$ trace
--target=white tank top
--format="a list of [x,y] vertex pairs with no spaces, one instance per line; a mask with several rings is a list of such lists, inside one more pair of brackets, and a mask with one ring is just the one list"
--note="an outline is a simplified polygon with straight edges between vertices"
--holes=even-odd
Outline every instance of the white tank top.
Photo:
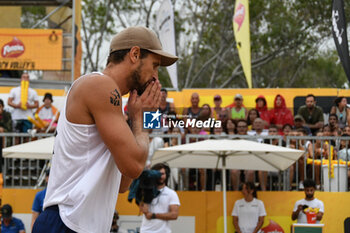
[[114,161],[113,157],[102,140],[95,124],[91,125],[75,124],[68,121],[65,114],[66,102],[63,109],[58,122],[57,133],[54,146],[54,152],[46,195],[44,202],[44,208],[54,205],[58,205],[60,216],[65,225],[76,232],[89,233],[109,233],[117,200],[121,178],[121,174]]

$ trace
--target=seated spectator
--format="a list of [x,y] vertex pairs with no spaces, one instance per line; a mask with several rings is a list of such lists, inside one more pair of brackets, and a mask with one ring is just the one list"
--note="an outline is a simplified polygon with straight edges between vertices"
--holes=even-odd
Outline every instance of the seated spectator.
[[257,109],[253,108],[254,109],[250,109],[248,112],[247,121],[248,126],[248,130],[252,130],[253,129],[252,126],[253,123],[256,118],[260,118],[260,115]]
[[[198,93],[193,93],[191,96],[191,107],[187,108],[186,107],[183,111],[183,115],[188,116],[188,118],[195,118],[197,119],[201,111],[201,108],[199,106],[200,98]],[[186,116],[185,118],[187,118]]]
[[4,233],[25,233],[25,228],[23,223],[22,220],[19,219],[12,216],[12,212],[13,213],[11,205],[7,204],[6,204],[2,206],[1,211],[2,216],[1,225],[1,232]]
[[337,115],[332,113],[333,114],[330,114],[328,119],[330,130],[331,135],[329,136],[337,136],[341,135],[341,131],[339,127],[338,121],[338,117]]
[[[336,151],[334,147],[335,146],[330,145],[327,140],[325,140],[317,139],[315,142],[313,147],[309,145],[308,152],[308,157],[312,159],[328,159],[330,158],[332,160],[337,158]],[[317,189],[321,188],[320,187],[320,171],[321,165],[319,165],[315,164],[315,178],[317,186]],[[315,136],[320,137],[324,136],[324,132],[317,132]]]
[[294,125],[293,116],[291,112],[286,106],[285,100],[282,95],[278,94],[279,95],[276,95],[274,102],[274,108],[270,110],[269,114],[270,120],[270,124],[274,124],[278,127],[279,131],[279,134],[282,134],[282,128],[284,124],[287,124]]
[[[240,184],[240,178],[241,170],[232,169],[230,172],[231,181],[232,189],[235,191],[239,190]],[[237,135],[242,136],[243,136],[247,135],[248,129],[247,122],[244,120],[242,119],[237,121]],[[245,171],[245,177],[246,181],[253,182],[254,182],[254,171]]]
[[174,103],[168,102],[167,99],[168,92],[167,91],[165,88],[162,88],[161,91],[161,99],[159,108],[159,112],[166,115],[170,112],[175,112],[175,107]]
[[164,142],[162,138],[160,137],[149,137],[149,149],[148,156],[145,167],[148,169],[152,166],[151,165],[152,158],[156,150],[157,151],[159,149],[164,147]]
[[296,130],[300,129],[304,129],[306,132],[306,136],[311,136],[312,134],[310,129],[306,126],[305,127],[304,118],[300,115],[296,115],[294,118],[294,124],[293,129],[297,129]]
[[350,135],[350,125],[349,127],[348,125],[344,127],[343,130],[343,134],[347,134]]
[[[266,191],[267,184],[267,180],[268,172],[266,171],[258,171],[258,175],[259,179],[260,187],[262,191]],[[268,133],[269,136],[277,136],[278,134],[278,127],[274,125],[270,124],[269,126]],[[278,139],[265,139],[264,142],[265,144],[266,142],[269,143],[267,144],[278,145]]]
[[[8,105],[14,108],[12,112],[12,119],[15,125],[15,132],[22,132],[27,133],[32,127],[32,123],[28,120],[28,116],[33,116],[33,110],[39,107],[37,92],[33,89],[29,87],[29,77],[28,73],[23,73],[21,77],[21,85],[12,89],[11,89],[8,100]],[[19,138],[16,139],[16,144],[20,143],[19,142]],[[27,95],[23,94],[27,92]]]
[[[5,110],[4,109],[4,103],[2,99],[0,99],[0,133],[9,132],[13,131],[12,130],[12,121],[11,114]],[[1,141],[2,143],[2,140]]]
[[324,121],[323,112],[322,108],[316,105],[316,100],[314,95],[310,94],[306,96],[306,98],[305,105],[301,106],[298,110],[297,114],[301,115],[304,118],[305,124],[303,125],[309,127],[313,135],[315,135],[318,130],[323,127]]
[[343,128],[347,125],[350,125],[350,110],[347,106],[347,99],[343,96],[339,96],[341,97],[337,97],[334,101],[334,106],[332,106],[330,113],[331,114],[336,114],[338,118],[338,120],[339,128]]
[[257,109],[259,113],[259,117],[263,120],[264,126],[264,128],[267,128],[269,126],[270,122],[270,114],[267,106],[267,102],[264,96],[262,95],[261,95],[257,97],[255,101],[256,103],[256,109]]
[[246,120],[247,114],[247,109],[244,107],[243,102],[243,98],[241,94],[236,94],[234,98],[234,103],[228,106],[227,105],[228,110],[231,115],[231,118],[236,121],[240,119],[242,119]]
[[212,117],[212,113],[211,108],[209,104],[203,104],[201,108],[201,110],[198,116],[198,120],[206,121],[207,120]]
[[[264,129],[264,123],[262,119],[260,118],[256,118],[253,123],[253,126],[254,130],[250,130],[248,131],[248,135],[255,136],[266,136],[268,135],[268,131]],[[263,142],[263,138],[256,138],[258,142]]]
[[44,128],[38,129],[41,131],[45,131],[49,126],[52,120],[53,121],[55,122],[51,125],[49,132],[54,132],[57,126],[57,122],[59,117],[59,113],[56,107],[52,105],[53,101],[53,98],[51,93],[45,93],[43,100],[44,104],[41,106],[36,110],[36,114],[38,114],[38,117],[45,123]]
[[286,145],[287,143],[287,138],[286,138],[292,130],[293,130],[291,125],[289,124],[285,124],[282,128],[283,136],[283,140]]
[[215,95],[214,98],[214,105],[216,106],[211,109],[212,115],[212,117],[216,119],[217,120],[225,120],[221,118],[220,115],[226,114],[226,117],[224,118],[228,118],[228,113],[226,108],[221,107],[222,101],[222,99],[220,95]]
[[[341,140],[340,143],[340,149],[338,153],[337,154],[338,159],[345,161],[350,161],[350,140]],[[342,137],[350,137],[350,135],[346,134],[343,134]],[[349,171],[350,173],[350,170]]]
[[235,122],[231,119],[228,119],[227,121],[223,123],[224,132],[229,135],[236,134],[236,126]]

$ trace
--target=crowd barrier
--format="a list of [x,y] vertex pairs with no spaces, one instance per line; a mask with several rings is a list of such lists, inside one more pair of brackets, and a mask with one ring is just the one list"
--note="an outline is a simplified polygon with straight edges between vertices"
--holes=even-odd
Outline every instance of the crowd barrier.
[[[284,171],[278,172],[268,172],[268,177],[267,190],[274,191],[280,191],[299,190],[299,183],[303,180],[299,177],[303,170],[304,178],[320,179],[320,185],[318,188],[323,191],[348,191],[349,173],[349,168],[350,162],[347,160],[340,160],[335,157],[341,149],[341,144],[345,145],[343,151],[350,153],[349,143],[350,137],[327,137],[305,136],[262,136],[240,135],[217,135],[177,134],[151,133],[150,138],[161,138],[165,145],[170,146],[210,139],[242,139],[256,141],[260,141],[281,146],[284,144],[288,147],[306,150],[305,155],[311,154],[308,159],[307,156],[302,157],[303,163],[296,162],[294,166]],[[37,187],[41,185],[43,171],[46,167],[49,161],[45,159],[34,159],[29,156],[26,158],[7,158],[6,155],[1,159],[3,160],[2,169],[4,183],[4,187]],[[172,168],[172,175],[169,186],[179,191],[188,190],[222,190],[221,173],[216,169],[192,169]],[[3,148],[15,145],[17,143],[23,143],[47,137],[53,136],[53,134],[36,134],[34,135],[26,133],[0,133],[1,140]],[[200,188],[200,174],[204,174],[206,183],[204,188]],[[228,171],[227,186],[227,190],[232,190],[230,175]],[[315,157],[316,151],[320,149],[316,145],[322,148],[328,148],[328,151],[321,150],[319,158]],[[240,180],[244,182],[244,172],[241,172]],[[259,186],[259,178],[255,176],[254,180]],[[335,159],[325,159],[327,154]],[[306,148],[307,142],[311,142],[311,145]],[[302,168],[298,164],[303,164]]]

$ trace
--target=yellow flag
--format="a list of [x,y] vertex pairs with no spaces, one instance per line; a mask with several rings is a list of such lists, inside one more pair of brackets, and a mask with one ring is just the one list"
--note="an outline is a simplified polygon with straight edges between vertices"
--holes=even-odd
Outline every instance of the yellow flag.
[[252,88],[251,67],[251,51],[250,44],[249,9],[249,4],[248,0],[236,0],[235,8],[235,12],[233,18],[233,26],[237,47],[239,55],[242,65],[244,73],[246,77],[249,88]]

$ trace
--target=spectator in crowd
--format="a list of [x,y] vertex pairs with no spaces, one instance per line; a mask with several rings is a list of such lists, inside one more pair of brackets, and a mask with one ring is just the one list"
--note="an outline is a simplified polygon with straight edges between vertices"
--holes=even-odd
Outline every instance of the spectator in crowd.
[[149,169],[150,167],[152,158],[156,150],[157,151],[159,149],[164,147],[164,142],[162,138],[160,137],[154,136],[156,137],[149,137],[149,142],[148,157],[147,159],[145,168]]
[[[43,206],[46,193],[46,186],[43,190],[36,193],[32,207],[32,215],[31,230],[33,227],[34,223],[38,217],[39,215],[43,210]],[[45,180],[47,186],[50,172],[49,168],[45,173]]]
[[[21,103],[21,90],[23,85],[11,89],[8,100],[8,105],[14,108],[13,112],[12,113],[12,118],[14,122],[16,132],[23,132],[27,133],[28,129],[32,129],[32,124],[28,119],[27,117],[33,115],[33,109],[38,108],[39,105],[37,92],[33,89],[29,87],[28,86],[27,96],[26,100],[27,100],[26,104]],[[23,73],[21,77],[21,82],[29,82],[29,76],[27,73]]]
[[[260,118],[256,118],[253,123],[253,129],[255,130],[250,130],[248,131],[248,135],[256,136],[266,136],[268,135],[268,131],[264,129],[264,121]],[[263,138],[258,138],[258,137],[255,139],[259,142],[263,142]]]
[[220,95],[215,95],[214,98],[214,104],[215,106],[211,109],[212,115],[212,117],[216,119],[217,120],[225,120],[221,118],[220,115],[226,114],[226,119],[228,114],[226,109],[222,107],[221,108],[222,100],[222,99]]
[[[5,110],[4,109],[4,103],[2,99],[0,99],[0,133],[9,132],[13,131],[12,130],[12,118],[10,113]],[[1,142],[2,144],[2,139]]]
[[223,128],[224,126],[223,124],[222,127],[214,127],[213,133],[212,134],[216,135],[220,135],[224,136],[227,135],[227,134]]
[[168,92],[167,91],[165,88],[162,88],[161,91],[161,99],[159,108],[159,112],[166,115],[170,112],[175,112],[175,107],[174,103],[168,102],[167,99]]
[[339,128],[343,128],[347,125],[350,125],[350,110],[347,106],[347,99],[343,96],[339,96],[341,97],[337,97],[334,101],[334,106],[332,106],[330,113],[331,114],[336,114],[338,118],[338,120]]
[[285,145],[287,145],[287,137],[292,130],[293,127],[289,124],[285,124],[282,128],[283,136],[283,140]]
[[236,121],[240,119],[242,119],[246,120],[247,114],[247,109],[244,107],[243,102],[243,98],[241,94],[236,94],[234,98],[234,100],[233,104],[229,105],[227,108],[230,114],[231,114],[231,118]]
[[129,233],[125,230],[120,228],[119,224],[118,226],[119,215],[118,211],[115,211],[114,214],[112,224],[110,231],[110,233]]
[[212,113],[211,108],[209,104],[203,104],[201,108],[201,112],[199,113],[198,120],[205,121],[212,117]]
[[162,163],[152,165],[152,170],[157,170],[161,173],[161,177],[159,181],[157,187],[160,192],[157,197],[155,197],[149,205],[144,203],[140,203],[140,209],[143,214],[142,222],[140,232],[145,233],[154,233],[158,232],[160,233],[167,232],[171,232],[170,225],[169,221],[176,220],[178,216],[180,203],[178,196],[175,191],[167,187],[167,184],[170,173],[170,168],[166,165]]
[[59,113],[56,107],[52,105],[53,101],[53,98],[51,93],[45,93],[43,100],[44,104],[41,106],[36,110],[36,114],[38,114],[39,118],[45,122],[44,128],[40,129],[41,130],[43,131],[47,129],[52,121],[54,121],[54,122],[51,126],[49,131],[52,132],[54,132],[56,128],[58,119],[59,117]]
[[231,119],[229,119],[225,122],[223,122],[224,130],[226,134],[231,135],[236,134],[236,126],[235,122]]
[[[266,191],[267,189],[267,180],[268,172],[266,171],[258,171],[258,175],[259,179],[260,187],[262,191]],[[275,136],[279,135],[278,132],[278,127],[275,125],[271,124],[269,125],[268,134],[270,136]],[[277,139],[266,139],[265,138],[264,143],[275,145],[279,145],[279,140]]]
[[267,102],[264,96],[262,95],[261,95],[257,97],[255,101],[256,103],[256,109],[257,109],[259,113],[259,117],[263,120],[264,126],[264,128],[267,128],[270,123],[270,114],[267,106]]
[[338,116],[336,114],[330,113],[332,114],[329,114],[328,120],[329,124],[330,132],[331,135],[329,136],[339,136],[341,131],[339,127],[338,120]]
[[[327,159],[331,158],[332,159],[336,159],[336,152],[334,146],[330,145],[326,140],[316,139],[318,140],[315,140],[314,146],[310,146],[308,149],[308,157],[312,159]],[[319,165],[315,164],[315,174],[316,188],[319,189],[320,187],[320,173],[321,165]],[[325,135],[324,134],[323,132],[317,132],[316,136],[320,138]]]
[[315,135],[318,130],[323,127],[324,121],[323,112],[322,108],[316,105],[316,100],[314,95],[310,94],[306,96],[306,98],[305,105],[301,106],[298,110],[297,114],[301,115],[304,118],[305,124],[303,125],[309,127],[313,135]]
[[13,213],[11,205],[7,204],[6,204],[2,206],[1,211],[2,218],[1,223],[1,232],[4,233],[25,233],[25,228],[23,223],[22,220],[12,216],[12,212]]
[[[230,169],[230,173],[232,188],[235,192],[236,191],[239,189],[240,183],[240,176],[241,170],[232,169],[231,171]],[[237,121],[237,135],[242,136],[248,135],[247,134],[248,130],[248,126],[246,121],[242,119]],[[246,181],[250,181],[253,182],[254,178],[254,171],[246,171],[245,177],[246,175]],[[249,174],[246,172],[250,172]]]
[[317,222],[315,223],[319,223],[322,219],[324,212],[324,205],[322,201],[314,197],[315,189],[316,191],[316,186],[315,181],[310,179],[306,179],[304,182],[304,188],[305,198],[297,201],[294,206],[293,212],[291,217],[293,221],[297,219],[297,223],[308,223],[307,221],[307,217],[305,213],[305,209],[310,207],[311,208],[317,208],[318,210],[316,217]]
[[[338,153],[337,154],[338,159],[345,161],[350,161],[350,140],[341,140],[340,143],[340,149]],[[346,134],[343,134],[342,137],[350,137],[350,135]],[[350,170],[348,170],[349,172],[350,175]]]
[[252,125],[254,121],[256,118],[260,118],[260,115],[258,110],[254,108],[252,110],[251,108],[248,112],[247,121],[248,126],[248,130],[253,130]]
[[195,118],[197,119],[201,111],[201,108],[199,106],[200,98],[198,93],[193,93],[191,96],[191,107],[187,108],[186,107],[183,111],[183,115],[187,117],[184,118]]
[[233,216],[233,223],[236,233],[256,233],[261,231],[259,231],[263,224],[266,213],[265,209],[264,204],[261,200],[258,200],[254,183],[248,182],[243,184],[242,191],[244,198],[236,201],[231,215]]
[[270,124],[274,124],[278,127],[279,131],[279,134],[282,134],[282,128],[284,124],[288,124],[292,125],[294,124],[292,112],[286,107],[286,105],[284,97],[282,95],[278,94],[279,95],[276,95],[274,102],[274,108],[270,110],[269,114],[270,120]]
[[[305,127],[304,118],[302,116],[297,114],[297,115],[294,116],[294,124],[293,129],[297,129],[296,130],[300,129],[304,129],[306,132],[306,136],[311,136],[312,134],[310,129],[306,126]],[[282,132],[283,134],[283,131]]]
[[343,130],[343,134],[347,134],[350,135],[350,125],[349,127],[348,125],[344,127]]

